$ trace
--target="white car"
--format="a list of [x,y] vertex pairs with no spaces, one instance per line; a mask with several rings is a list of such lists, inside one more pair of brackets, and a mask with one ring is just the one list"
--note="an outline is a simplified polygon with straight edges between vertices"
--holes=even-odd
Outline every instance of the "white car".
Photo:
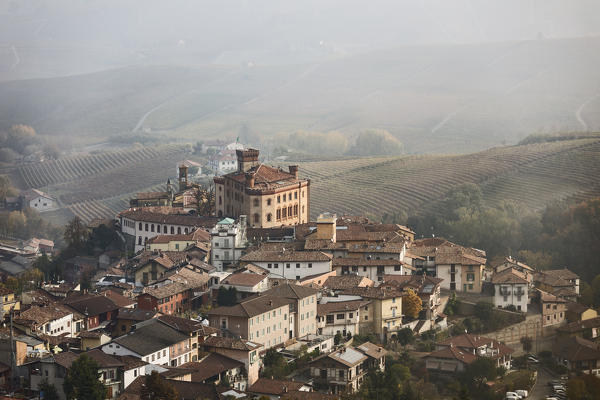
[[520,395],[515,392],[506,392],[505,397],[505,399],[515,399],[519,400],[523,398]]
[[528,391],[526,390],[515,390],[515,393],[521,397],[522,398],[526,398],[528,395]]

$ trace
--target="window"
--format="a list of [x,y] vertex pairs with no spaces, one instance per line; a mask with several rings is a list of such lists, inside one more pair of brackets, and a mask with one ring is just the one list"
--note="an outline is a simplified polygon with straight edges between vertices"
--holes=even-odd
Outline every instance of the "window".
[[300,268],[300,263],[296,263],[296,268]]
[[276,214],[276,219],[279,220],[281,219],[281,209],[277,209]]
[[171,226],[170,231],[171,234],[174,234],[175,233],[174,228],[175,227]]
[[334,322],[334,315],[327,315],[326,318],[326,323],[329,324],[333,324]]
[[256,207],[260,206],[259,205],[259,199],[257,198],[256,197],[253,201],[253,205]]
[[154,232],[155,231],[155,227],[154,224],[151,224],[151,232]]
[[165,234],[169,233],[167,231],[167,227],[166,224],[163,228],[163,233]]
[[287,208],[283,207],[285,208],[282,208],[282,218],[287,218]]
[[266,217],[267,221],[267,222],[271,222],[272,220],[272,214],[270,213],[268,213]]
[[296,190],[294,193],[294,199],[297,199],[298,198],[298,194]]
[[308,263],[308,268],[312,268],[312,263]]
[[148,231],[149,229],[147,222],[145,225],[145,231]]
[[139,226],[139,230],[142,230],[142,224],[140,221]]
[[353,318],[353,313],[352,312],[348,314],[350,315],[347,317],[352,318]]
[[274,268],[278,269],[278,263],[274,263]]
[[138,245],[142,245],[142,238],[140,235],[138,238]]
[[342,313],[336,315],[336,319],[341,320],[339,319],[344,319],[345,315]]
[[281,203],[281,197],[279,194],[277,197],[277,203]]
[[260,219],[260,217],[258,213],[255,213],[253,217],[254,221],[254,223],[259,223]]
[[473,273],[467,273],[467,281],[470,281],[471,282],[475,280],[474,275]]
[[271,198],[268,198],[267,201],[267,206],[270,206],[272,202]]

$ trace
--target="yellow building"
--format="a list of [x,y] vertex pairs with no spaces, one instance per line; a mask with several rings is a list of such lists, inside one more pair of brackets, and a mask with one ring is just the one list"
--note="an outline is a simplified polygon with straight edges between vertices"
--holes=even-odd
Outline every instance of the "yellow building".
[[15,310],[20,310],[20,301],[15,297],[15,293],[11,290],[5,287],[0,287],[0,300],[2,307],[2,311],[3,315],[9,313],[12,308]]
[[216,195],[215,199],[217,216],[237,218],[241,215],[247,215],[249,227],[261,227],[265,228],[286,225],[295,225],[308,222],[310,199],[310,180],[298,178],[298,166],[290,166],[287,172],[280,168],[276,168],[261,164],[258,160],[259,151],[255,149],[236,150],[238,162],[238,171],[214,178]]
[[[361,311],[361,316],[367,316],[372,315],[372,332],[380,336],[381,340],[385,340],[393,336],[396,332],[402,328],[402,303],[403,291],[392,285],[388,285],[384,284],[378,287],[357,287],[342,292],[342,294],[356,295],[371,301],[367,309]],[[364,326],[365,321],[360,321]]]
[[204,242],[208,249],[208,244],[210,240],[210,233],[202,229],[198,229],[193,232],[188,234],[162,235],[155,236],[147,241],[146,245],[146,249],[152,251],[183,251],[188,248],[188,246]]

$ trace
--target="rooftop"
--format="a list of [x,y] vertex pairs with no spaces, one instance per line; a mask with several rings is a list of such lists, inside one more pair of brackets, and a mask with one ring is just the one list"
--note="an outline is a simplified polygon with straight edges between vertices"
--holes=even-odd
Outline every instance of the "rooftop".
[[265,275],[247,272],[239,272],[230,275],[221,282],[222,284],[226,284],[238,286],[243,286],[252,287],[258,284],[264,280],[269,278]]
[[206,338],[202,345],[207,347],[222,348],[236,350],[252,351],[262,347],[262,344],[257,343],[247,340],[243,339],[229,338],[217,336],[211,336]]
[[498,273],[494,273],[492,276],[491,281],[494,284],[528,284],[528,281],[525,275],[521,272],[511,267],[502,271]]
[[330,261],[332,257],[320,251],[297,251],[293,250],[277,251],[260,250],[260,249],[244,255],[240,259],[240,261],[249,262],[286,262],[309,261]]
[[274,395],[279,395],[283,394],[287,392],[300,390],[304,385],[303,383],[299,382],[291,381],[277,380],[265,378],[259,378],[254,384],[247,388],[247,391],[253,393],[265,394]]
[[264,294],[245,299],[236,305],[230,306],[222,306],[211,309],[208,313],[210,315],[223,315],[230,316],[251,317],[265,313],[265,312],[279,308],[290,304],[290,300],[283,298]]
[[320,316],[335,312],[350,311],[357,310],[361,307],[369,304],[371,301],[359,300],[352,300],[348,301],[333,301],[322,304],[317,304],[317,315],[321,315]]
[[150,354],[188,339],[190,337],[164,324],[156,321],[147,324],[135,329],[127,335],[116,338],[114,342],[142,356]]

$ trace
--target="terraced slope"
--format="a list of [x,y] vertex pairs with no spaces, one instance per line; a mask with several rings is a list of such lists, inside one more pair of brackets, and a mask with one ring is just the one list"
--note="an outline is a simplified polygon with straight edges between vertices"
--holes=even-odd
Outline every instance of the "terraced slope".
[[482,186],[485,200],[490,206],[504,200],[513,200],[530,209],[542,208],[548,201],[575,196],[584,198],[600,192],[600,137],[596,138],[496,148],[472,154],[455,156],[411,156],[395,158],[375,158],[326,162],[314,162],[302,164],[300,171],[311,180],[311,213],[313,217],[325,210],[339,213],[380,215],[401,210],[411,213],[429,209],[453,186],[465,183],[476,183]]

